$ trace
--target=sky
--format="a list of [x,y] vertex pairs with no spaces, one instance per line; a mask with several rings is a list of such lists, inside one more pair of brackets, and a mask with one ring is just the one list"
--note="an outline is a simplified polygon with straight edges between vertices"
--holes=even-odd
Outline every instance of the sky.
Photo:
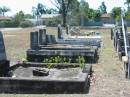
[[[32,8],[32,6],[35,6],[39,3],[41,3],[45,5],[50,8],[55,6],[49,1],[51,0],[0,0],[0,7],[2,6],[6,6],[10,8],[12,10],[5,15],[11,16],[12,15],[13,15],[22,10],[23,11],[27,14],[28,12],[30,15]],[[113,7],[124,7],[124,4],[125,0],[86,0],[89,4],[90,8],[97,9],[98,9],[98,7],[102,4],[100,3],[104,1],[106,6],[107,6],[107,12],[110,12]]]

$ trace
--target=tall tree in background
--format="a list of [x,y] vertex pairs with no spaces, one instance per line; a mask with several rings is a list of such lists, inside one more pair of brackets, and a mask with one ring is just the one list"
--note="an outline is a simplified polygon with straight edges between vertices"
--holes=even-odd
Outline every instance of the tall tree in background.
[[75,25],[79,25],[80,21],[80,2],[76,0],[74,0],[70,7],[68,11],[68,24]]
[[111,12],[112,17],[116,20],[116,23],[118,23],[118,21],[121,17],[121,7],[114,7]]
[[95,10],[91,8],[89,8],[89,6],[88,2],[84,1],[86,0],[81,0],[80,5],[80,9],[81,21],[81,25],[84,25],[84,21],[86,20],[90,21],[94,21],[97,20],[95,21],[100,20],[100,16],[101,16],[100,10]]
[[23,11],[18,11],[20,12],[16,13],[15,18],[15,23],[17,23],[19,25],[21,21],[24,21],[25,19],[25,15]]
[[127,6],[128,11],[130,11],[130,0],[126,0],[126,2],[124,4],[128,5]]
[[70,8],[72,4],[75,0],[51,0],[52,4],[54,4],[57,8],[58,10],[59,8],[59,13],[61,13],[63,17],[63,25],[65,28],[66,24],[66,20],[67,14],[69,10],[69,8]]
[[5,16],[5,13],[11,10],[7,7],[5,6],[1,7],[0,8],[0,14],[2,14],[2,16]]
[[82,27],[84,24],[85,19],[89,18],[88,17],[89,9],[89,5],[85,0],[81,0],[80,5],[79,9],[80,7],[80,15],[81,19],[80,17],[81,21],[80,20]]
[[100,18],[101,14],[100,10],[95,10],[90,8],[88,14],[88,18],[86,18],[92,21],[100,21]]
[[32,8],[33,16],[36,17],[34,16],[38,17],[44,13],[46,13],[46,8],[43,4],[39,3],[38,3],[36,7],[33,6]]

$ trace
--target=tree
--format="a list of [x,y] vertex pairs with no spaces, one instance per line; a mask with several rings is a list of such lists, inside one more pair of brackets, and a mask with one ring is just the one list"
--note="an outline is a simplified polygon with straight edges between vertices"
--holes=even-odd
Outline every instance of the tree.
[[100,10],[94,10],[90,8],[88,14],[88,19],[93,21],[97,20],[95,21],[100,20],[101,13]]
[[68,17],[67,15],[68,19],[67,18],[68,21],[67,22],[71,25],[79,25],[80,21],[80,2],[76,0],[74,1],[73,2],[70,7],[68,11]]
[[35,17],[36,15],[37,19],[39,17],[44,13],[46,13],[46,8],[43,4],[39,3],[38,3],[36,7],[33,6],[32,8],[33,16]]
[[56,6],[59,11],[60,15],[61,13],[63,17],[63,25],[65,28],[66,24],[66,19],[69,9],[73,3],[73,2],[77,0],[52,0],[54,1],[51,0],[52,3]]
[[24,17],[28,19],[30,19],[34,17],[30,14],[25,14],[25,16]]
[[121,7],[114,7],[111,12],[111,16],[116,20],[117,23],[118,21],[121,17]]
[[80,14],[81,24],[83,27],[85,19],[88,19],[89,7],[89,5],[86,1],[82,0],[81,0],[80,5],[79,9],[80,7]]
[[127,1],[123,4],[127,4],[127,8],[129,12],[130,10],[130,0],[125,0]]
[[46,9],[46,12],[44,13],[49,14],[54,14],[59,12],[55,9],[51,8],[50,9]]
[[18,11],[20,12],[16,13],[15,18],[14,16],[15,23],[19,25],[20,23],[20,22],[25,20],[25,16],[23,11]]
[[84,0],[82,0],[80,3],[80,8],[81,18],[86,18],[84,19],[93,21],[100,18],[101,14],[99,10],[95,10],[91,8],[89,8],[89,4]]
[[0,8],[0,14],[1,12],[2,16],[5,16],[5,13],[11,10],[7,7],[5,6],[1,7]]
[[46,13],[46,8],[43,4],[39,3],[38,2],[37,7],[32,7],[33,17],[36,17],[37,20],[37,24],[40,25],[39,19],[43,13]]

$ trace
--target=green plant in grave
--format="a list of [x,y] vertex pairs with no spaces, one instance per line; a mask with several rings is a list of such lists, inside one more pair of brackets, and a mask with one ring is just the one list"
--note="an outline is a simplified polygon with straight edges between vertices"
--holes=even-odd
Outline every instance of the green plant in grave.
[[54,63],[58,63],[59,61],[58,62],[58,57],[54,57]]
[[66,56],[65,58],[64,56],[63,61],[65,64],[68,63],[67,60]]
[[62,62],[62,58],[59,56],[57,56],[58,63],[61,63]]
[[76,58],[77,64],[78,62],[82,70],[84,68],[85,64],[85,60],[83,56],[78,56],[77,60]]
[[49,70],[54,67],[54,64],[52,63],[53,61],[53,57],[51,61],[51,57],[50,60],[47,62],[50,64],[47,65]]
[[45,58],[43,61],[43,63],[49,63],[49,59]]
[[49,70],[54,67],[54,64],[50,63],[47,65]]

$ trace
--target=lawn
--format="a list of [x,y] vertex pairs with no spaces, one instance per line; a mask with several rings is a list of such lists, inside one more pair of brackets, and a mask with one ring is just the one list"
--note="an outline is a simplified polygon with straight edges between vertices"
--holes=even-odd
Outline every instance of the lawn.
[[[130,82],[126,79],[125,79],[122,68],[122,64],[119,60],[117,55],[113,47],[112,41],[110,39],[110,29],[89,29],[90,30],[95,30],[99,32],[101,32],[102,37],[103,45],[100,51],[99,61],[97,64],[93,64],[93,68],[94,74],[90,88],[90,90],[88,94],[56,94],[52,95],[47,94],[35,95],[28,94],[24,95],[18,94],[1,94],[0,96],[9,97],[130,97]],[[8,59],[12,61],[16,61],[24,57],[26,58],[26,51],[29,47],[30,43],[30,37],[29,35],[31,31],[34,31],[38,29],[32,28],[27,28],[25,29],[13,31],[3,31],[6,49]],[[57,28],[53,28],[49,27],[47,28],[47,32],[51,33],[55,35],[56,35],[57,31]],[[88,31],[88,29],[84,29],[84,30],[81,31]]]

